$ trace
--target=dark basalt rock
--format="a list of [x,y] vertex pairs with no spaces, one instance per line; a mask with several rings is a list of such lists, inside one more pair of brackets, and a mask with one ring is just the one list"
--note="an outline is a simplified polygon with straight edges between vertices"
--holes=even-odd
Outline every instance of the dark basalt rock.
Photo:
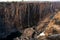
[[19,37],[23,34],[18,31],[15,32],[13,32],[8,35],[4,38],[0,38],[0,40],[12,40],[17,37]]
[[55,35],[48,36],[47,39],[50,40],[60,40],[60,34],[53,34]]

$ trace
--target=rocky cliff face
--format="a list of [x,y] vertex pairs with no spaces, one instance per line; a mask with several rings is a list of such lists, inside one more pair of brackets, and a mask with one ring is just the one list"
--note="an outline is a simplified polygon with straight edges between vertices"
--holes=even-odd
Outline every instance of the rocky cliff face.
[[[33,34],[35,30],[38,31],[39,33],[40,31],[40,29],[39,30],[39,32],[38,30],[38,28],[40,28],[40,26],[39,25],[41,24],[41,20],[42,21],[47,17],[54,14],[55,10],[53,7],[55,7],[50,3],[32,3],[18,2],[10,2],[12,3],[8,2],[4,2],[6,3],[1,2],[0,5],[0,38],[4,38],[12,33],[13,33],[17,32],[18,34],[17,30],[18,31],[23,34],[21,35],[24,35],[24,29],[25,31],[27,27],[28,29],[31,28],[32,28],[33,32],[32,31],[31,35]],[[37,28],[36,30],[36,27],[39,27]],[[51,7],[51,5],[52,5],[52,6]],[[43,24],[43,23],[42,22],[42,24]],[[29,32],[28,31],[28,33],[29,33]],[[31,37],[32,37],[33,36],[31,36]]]

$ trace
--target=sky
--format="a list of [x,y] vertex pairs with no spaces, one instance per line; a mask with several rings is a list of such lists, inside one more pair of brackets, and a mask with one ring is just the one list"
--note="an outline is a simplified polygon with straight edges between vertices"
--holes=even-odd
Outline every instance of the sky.
[[[56,2],[56,1],[60,2],[60,0],[23,0],[24,1],[37,1],[41,2],[45,1]],[[23,1],[21,0],[0,0],[0,2],[9,2],[16,1],[14,2],[18,1],[17,2]]]

